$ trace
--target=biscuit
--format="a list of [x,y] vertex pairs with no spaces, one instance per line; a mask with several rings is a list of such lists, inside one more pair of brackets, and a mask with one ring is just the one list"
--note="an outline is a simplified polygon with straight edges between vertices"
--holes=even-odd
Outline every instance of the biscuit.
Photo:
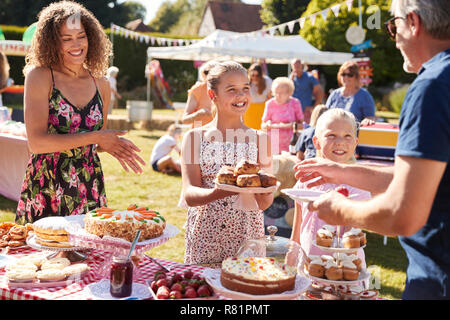
[[12,270],[8,270],[5,275],[11,281],[31,282],[32,281],[36,278],[36,271],[32,269],[14,269]]
[[69,241],[69,237],[68,234],[52,234],[35,231],[36,236],[42,240],[47,240],[61,242],[67,242]]
[[44,281],[54,281],[63,280],[67,277],[61,269],[44,269],[46,270],[41,270],[37,272],[36,271],[36,276],[39,280]]
[[6,267],[6,271],[22,270],[24,269],[36,271],[38,270],[38,267],[36,265],[29,262],[25,263],[20,263],[16,262],[11,264]]
[[69,248],[73,246],[68,242],[60,242],[49,240],[44,240],[37,237],[36,236],[35,240],[37,243],[43,246],[52,247],[56,247]]
[[52,269],[57,269],[61,270],[69,266],[70,265],[70,261],[66,258],[53,258],[46,261],[45,260],[41,266],[41,270]]
[[79,263],[80,264],[75,264],[68,266],[63,269],[62,268],[63,273],[67,276],[77,275],[89,270],[89,266],[87,264]]
[[217,182],[223,184],[235,185],[236,183],[237,176],[234,173],[234,168],[229,166],[223,166],[219,171],[217,177]]
[[45,256],[41,256],[35,255],[34,256],[30,256],[24,257],[21,258],[16,261],[16,264],[33,264],[37,267],[39,268],[47,259]]

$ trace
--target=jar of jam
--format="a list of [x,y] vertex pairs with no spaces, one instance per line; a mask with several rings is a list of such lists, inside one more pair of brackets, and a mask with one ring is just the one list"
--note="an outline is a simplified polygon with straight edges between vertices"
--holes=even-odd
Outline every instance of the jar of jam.
[[126,257],[114,257],[111,265],[110,274],[110,294],[114,297],[125,297],[130,296],[132,291],[133,275],[133,265],[131,259],[127,259]]

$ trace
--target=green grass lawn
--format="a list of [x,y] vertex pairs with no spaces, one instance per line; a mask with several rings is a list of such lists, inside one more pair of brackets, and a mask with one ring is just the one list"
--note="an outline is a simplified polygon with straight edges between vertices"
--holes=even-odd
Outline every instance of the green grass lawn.
[[[150,256],[176,261],[183,262],[184,252],[184,231],[183,226],[186,220],[186,210],[177,206],[181,189],[181,177],[162,174],[153,171],[149,163],[152,148],[159,137],[163,135],[164,131],[131,130],[126,137],[130,138],[138,146],[142,149],[141,156],[147,163],[142,174],[127,173],[113,157],[108,154],[101,153],[100,156],[105,177],[106,190],[108,199],[108,207],[125,208],[128,204],[135,203],[148,206],[162,213],[168,223],[177,226],[180,230],[179,234],[164,244],[147,252]],[[381,297],[399,299],[404,288],[405,278],[405,271],[407,267],[407,260],[404,252],[396,238],[389,238],[387,246],[383,246],[383,237],[369,232],[367,248],[365,248],[366,262],[367,266],[374,266],[381,281]],[[0,195],[0,222],[14,219],[17,202],[5,198]]]

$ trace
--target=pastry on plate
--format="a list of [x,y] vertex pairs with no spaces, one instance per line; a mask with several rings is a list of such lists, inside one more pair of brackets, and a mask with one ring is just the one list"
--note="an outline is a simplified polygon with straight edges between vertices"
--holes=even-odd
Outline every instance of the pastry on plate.
[[335,281],[339,281],[343,280],[343,272],[342,268],[337,265],[336,262],[332,261],[328,261],[325,265],[325,277],[329,280]]
[[333,243],[333,235],[328,229],[322,228],[318,230],[316,234],[316,244],[320,246],[327,247],[331,247]]
[[242,160],[237,163],[237,164],[234,171],[235,175],[248,174],[257,174],[260,170],[260,166],[258,163],[246,160]]
[[310,262],[308,266],[308,271],[309,275],[320,278],[324,278],[325,268],[324,266],[326,264],[320,259],[315,259]]
[[236,185],[240,187],[261,187],[261,182],[259,176],[256,174],[242,174],[238,176],[236,181]]
[[236,185],[236,181],[237,177],[234,173],[234,168],[230,166],[223,166],[219,171],[217,177],[217,182],[221,184],[223,184]]
[[343,275],[343,279],[347,281],[353,281],[357,280],[359,276],[359,272],[355,264],[348,260],[344,260],[340,262],[341,268],[342,266]]
[[268,187],[276,185],[277,181],[276,177],[274,175],[266,173],[262,171],[259,171],[258,175],[260,179],[262,188],[263,187]]
[[44,269],[46,270],[41,270],[37,272],[36,273],[36,277],[41,281],[60,281],[66,279],[67,277],[61,269]]
[[41,270],[52,269],[57,269],[61,270],[69,266],[70,265],[70,261],[66,258],[51,258],[53,259],[49,259],[43,262],[41,266]]

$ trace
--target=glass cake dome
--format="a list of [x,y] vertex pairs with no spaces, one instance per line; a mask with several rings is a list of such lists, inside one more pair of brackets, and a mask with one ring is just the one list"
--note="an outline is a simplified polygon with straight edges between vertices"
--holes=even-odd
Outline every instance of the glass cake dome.
[[299,244],[286,238],[275,235],[278,230],[277,226],[268,226],[267,229],[269,235],[259,239],[250,239],[243,242],[237,253],[237,257],[256,257],[263,258],[265,257],[274,259],[289,266],[297,267],[302,255],[302,251]]

